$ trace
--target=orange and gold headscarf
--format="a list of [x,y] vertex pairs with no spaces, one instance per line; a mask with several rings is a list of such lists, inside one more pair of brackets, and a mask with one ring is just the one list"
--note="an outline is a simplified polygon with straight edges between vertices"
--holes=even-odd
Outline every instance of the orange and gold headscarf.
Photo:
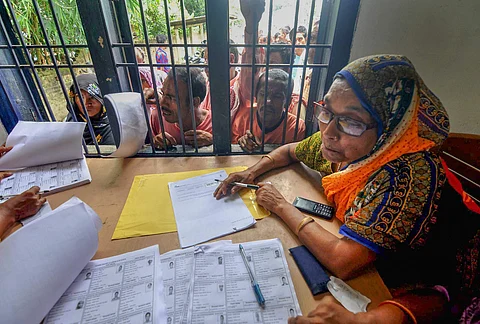
[[412,64],[405,56],[395,55],[376,55],[358,59],[350,63],[336,75],[345,78],[365,109],[369,112],[376,121],[378,126],[378,139],[372,151],[366,156],[352,163],[343,170],[324,177],[322,181],[328,200],[336,204],[336,217],[343,222],[345,214],[359,192],[366,184],[370,176],[385,164],[396,159],[405,154],[428,150],[434,146],[441,145],[448,135],[449,129],[449,121],[448,116],[441,102],[426,86],[415,70]]

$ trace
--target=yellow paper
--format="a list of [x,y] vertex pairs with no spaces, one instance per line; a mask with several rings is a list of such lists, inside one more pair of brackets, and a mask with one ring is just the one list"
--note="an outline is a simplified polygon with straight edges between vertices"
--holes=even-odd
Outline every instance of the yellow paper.
[[[175,219],[168,188],[168,183],[202,175],[224,169],[228,174],[245,170],[247,166],[240,166],[238,167],[222,168],[173,173],[161,174],[140,175],[135,177],[124,207],[113,235],[111,239],[118,239],[141,236],[173,232],[177,231]],[[256,220],[269,216],[270,212],[257,204],[255,200],[255,194],[253,190],[247,189],[240,190],[240,196]]]

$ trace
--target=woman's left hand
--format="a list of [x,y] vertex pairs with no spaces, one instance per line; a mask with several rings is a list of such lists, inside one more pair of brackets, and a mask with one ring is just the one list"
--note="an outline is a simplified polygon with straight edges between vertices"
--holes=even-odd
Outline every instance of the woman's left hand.
[[341,305],[331,296],[325,296],[318,305],[315,310],[311,311],[307,316],[298,316],[294,318],[289,318],[288,324],[315,324],[319,323],[332,324],[341,324],[358,323],[356,316]]
[[259,204],[268,210],[274,213],[278,214],[277,211],[283,206],[288,203],[282,195],[271,183],[267,182],[261,182],[257,184],[261,187],[256,191],[256,200],[258,204]]

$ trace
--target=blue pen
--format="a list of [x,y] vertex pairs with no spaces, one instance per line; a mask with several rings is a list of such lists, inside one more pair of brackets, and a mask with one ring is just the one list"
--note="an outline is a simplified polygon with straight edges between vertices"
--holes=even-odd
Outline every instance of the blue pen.
[[240,243],[239,247],[240,253],[247,269],[251,282],[252,287],[254,291],[258,303],[263,309],[265,306],[265,300],[258,284],[254,277],[246,257],[245,251],[242,245]]

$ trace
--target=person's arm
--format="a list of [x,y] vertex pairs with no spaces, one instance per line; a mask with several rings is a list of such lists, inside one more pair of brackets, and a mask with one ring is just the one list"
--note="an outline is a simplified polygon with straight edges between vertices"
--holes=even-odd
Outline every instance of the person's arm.
[[339,238],[323,228],[322,226],[315,222],[311,222],[304,225],[297,234],[299,226],[306,216],[284,198],[275,187],[267,183],[258,183],[262,187],[256,191],[257,203],[279,216],[299,238],[300,240],[320,262],[333,274],[343,280],[354,277],[360,270],[375,260],[376,254],[366,247],[354,241],[347,238]]
[[363,312],[355,314],[351,313],[338,303],[333,297],[329,296],[324,297],[317,306],[315,310],[311,311],[307,316],[299,316],[295,318],[290,318],[288,324],[295,324],[326,323],[346,323],[369,324],[385,323],[396,324],[425,323],[435,323],[445,318],[447,310],[447,298],[439,292],[433,289],[429,289],[415,292],[414,291],[401,297],[388,301],[383,302],[377,307],[367,312]]
[[[245,44],[253,44],[255,34],[254,36],[255,29],[258,30],[258,24],[262,16],[265,9],[265,0],[241,0],[240,3],[242,13],[245,19],[244,40]],[[252,79],[252,67],[241,67],[241,71],[239,79],[239,98],[242,103],[244,103],[251,100],[251,90],[252,84],[255,80]],[[241,63],[251,65],[253,58],[253,47],[245,47],[242,56]],[[265,59],[260,48],[256,47],[255,52],[255,63],[263,63]]]
[[35,186],[19,195],[8,200],[0,205],[0,238],[4,235],[10,227],[14,225],[16,222],[33,215],[37,213],[40,208],[45,202],[47,198],[41,198],[39,194],[40,187]]
[[289,165],[299,161],[295,154],[295,149],[298,143],[291,143],[282,146],[269,153],[269,154],[260,159],[256,164],[244,171],[230,174],[219,186],[214,192],[214,196],[218,199],[229,194],[233,194],[241,189],[240,187],[234,187],[230,188],[230,183],[236,181],[236,182],[253,183],[256,178],[265,173],[271,170]]

